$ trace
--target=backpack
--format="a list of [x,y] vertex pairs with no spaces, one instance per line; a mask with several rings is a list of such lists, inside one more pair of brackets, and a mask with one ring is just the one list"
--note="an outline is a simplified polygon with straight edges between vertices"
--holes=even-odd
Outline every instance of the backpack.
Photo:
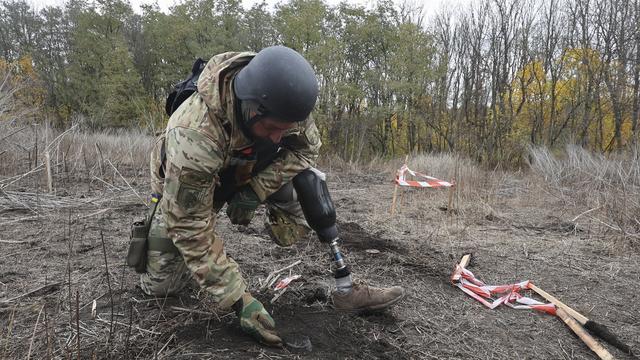
[[206,64],[206,62],[199,57],[193,64],[191,74],[188,78],[174,85],[166,100],[165,107],[165,111],[170,117],[176,109],[188,98],[195,92],[197,92],[197,84],[199,77],[203,70]]

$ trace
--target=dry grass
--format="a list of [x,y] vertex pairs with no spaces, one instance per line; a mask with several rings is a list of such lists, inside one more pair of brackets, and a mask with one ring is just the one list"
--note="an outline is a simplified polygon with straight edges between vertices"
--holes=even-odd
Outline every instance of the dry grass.
[[121,165],[145,170],[148,166],[148,154],[153,141],[153,137],[141,131],[131,130],[107,130],[96,132],[82,132],[77,125],[64,132],[49,128],[44,125],[12,125],[8,123],[0,123],[0,133],[6,134],[0,145],[0,151],[3,160],[0,168],[0,172],[3,176],[21,174],[38,166],[41,162],[45,152],[49,152],[52,160],[52,169],[56,175],[63,173],[70,176],[79,175],[83,173],[93,175],[104,173],[109,165],[102,163],[109,159],[114,165]]
[[[154,138],[139,131],[122,131],[82,132],[75,126],[65,131],[58,131],[42,125],[13,125],[6,123],[0,123],[0,133],[7,134],[0,144],[0,209],[10,209],[25,208],[39,214],[38,208],[51,210],[91,203],[95,205],[130,192],[137,193],[131,186],[148,183],[148,155]],[[79,183],[86,184],[87,190],[86,198],[81,201],[66,200],[55,195],[67,195],[69,187]],[[47,169],[51,170],[52,190],[49,195],[41,195],[49,192]],[[108,196],[96,194],[93,190],[106,191]]]
[[[614,234],[620,238],[637,242],[640,231],[640,222],[637,215],[640,211],[640,152],[607,156],[592,153],[578,147],[569,146],[561,156],[554,155],[546,148],[531,148],[530,153],[530,172],[525,173],[483,168],[468,159],[455,154],[418,154],[409,157],[408,164],[410,168],[444,180],[455,179],[457,185],[454,192],[454,209],[460,214],[467,212],[499,217],[504,214],[495,209],[496,199],[507,196],[521,196],[525,193],[542,191],[550,194],[559,201],[563,211],[572,214],[571,221],[604,236]],[[0,188],[4,195],[0,200],[0,207],[9,208],[8,203],[29,208],[37,206],[32,196],[39,191],[46,192],[47,186],[44,154],[49,152],[54,189],[80,180],[91,188],[106,189],[115,192],[128,191],[131,185],[148,183],[148,153],[152,145],[153,137],[138,131],[107,131],[88,133],[74,127],[64,132],[57,131],[41,125],[22,125],[5,122],[0,124],[0,133],[6,134],[0,143]],[[369,182],[372,176],[391,185],[395,172],[404,163],[402,158],[389,161],[377,159],[365,164],[351,164],[331,156],[325,156],[319,166],[330,174],[352,173]],[[440,207],[447,204],[447,190],[402,189],[400,205],[410,202],[419,209],[421,203],[438,201]],[[64,204],[51,199],[44,204]]]
[[568,146],[562,155],[554,156],[547,148],[531,148],[531,167],[535,174],[543,179],[543,188],[557,198],[565,207],[578,213],[571,220],[578,226],[589,229],[604,236],[611,235],[617,238],[628,240],[636,244],[640,243],[640,154],[637,150],[630,153],[607,156],[590,152],[575,146]]

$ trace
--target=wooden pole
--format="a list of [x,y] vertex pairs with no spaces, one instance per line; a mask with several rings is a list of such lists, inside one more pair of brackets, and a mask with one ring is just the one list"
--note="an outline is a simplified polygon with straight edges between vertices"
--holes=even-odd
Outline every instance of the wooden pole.
[[[391,208],[390,211],[392,217],[395,213],[397,197],[397,193],[399,186],[396,182],[394,189],[393,195]],[[404,165],[407,165],[409,156],[408,153],[405,158]]]
[[44,153],[46,173],[47,184],[48,192],[51,193],[53,192],[53,179],[51,166],[51,162],[50,151],[48,141],[49,128],[49,124],[47,121],[45,131],[45,153]]
[[48,192],[51,193],[53,192],[53,182],[51,164],[50,154],[49,150],[46,150],[44,155],[45,157],[46,176],[47,180],[47,184]]
[[590,319],[563,303],[552,295],[541,289],[532,283],[530,283],[529,288],[553,304],[558,308],[563,310],[567,313],[586,329],[595,335],[629,355],[634,356],[632,350],[628,345],[624,343],[604,325]]
[[448,203],[447,210],[448,214],[451,214],[453,209],[453,205],[454,185],[454,179],[452,179],[451,182],[452,186],[450,187],[449,188],[448,199]]
[[398,187],[399,187],[397,183],[396,183],[394,188],[392,202],[390,212],[390,213],[392,217],[395,213],[396,202],[397,196]]
[[585,325],[588,320],[587,318],[573,309],[566,305],[556,298],[538,287],[532,283],[530,283],[529,288],[544,298],[548,301],[552,303],[557,307],[562,309],[572,317],[577,320],[580,324]]
[[471,254],[464,254],[458,264],[458,265],[454,271],[451,276],[450,281],[454,284],[459,281],[462,275],[462,270],[466,268],[469,264],[471,256]]
[[601,345],[573,318],[565,311],[559,307],[556,309],[556,313],[571,329],[591,350],[597,354],[600,359],[606,359],[604,360],[614,359],[614,357]]

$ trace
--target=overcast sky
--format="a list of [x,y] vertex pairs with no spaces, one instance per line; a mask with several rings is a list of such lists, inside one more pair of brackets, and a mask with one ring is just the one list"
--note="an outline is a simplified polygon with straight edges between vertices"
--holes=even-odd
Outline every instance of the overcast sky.
[[[412,4],[423,5],[426,18],[431,16],[445,4],[452,7],[452,4],[461,4],[467,2],[472,2],[477,0],[407,0]],[[134,11],[139,12],[140,10],[140,5],[157,3],[161,10],[167,12],[170,7],[181,1],[179,0],[129,0],[133,7]],[[66,0],[26,0],[28,1],[37,8],[41,8],[51,4],[55,6],[63,4]],[[376,0],[349,0],[348,3],[363,5],[369,8],[373,6],[376,2]],[[245,8],[250,8],[253,4],[261,2],[261,0],[242,0],[242,3]],[[272,7],[276,4],[284,0],[264,0]],[[325,0],[325,2],[331,5],[337,5],[341,0]],[[400,2],[402,0],[395,0],[396,2]]]

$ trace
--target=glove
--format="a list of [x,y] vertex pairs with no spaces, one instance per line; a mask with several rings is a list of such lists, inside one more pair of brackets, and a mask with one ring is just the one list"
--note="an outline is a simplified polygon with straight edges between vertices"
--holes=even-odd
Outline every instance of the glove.
[[252,219],[258,206],[260,205],[260,200],[257,195],[249,185],[243,187],[233,195],[232,199],[228,203],[226,213],[233,224],[248,225]]
[[283,347],[283,342],[275,330],[275,323],[273,319],[263,306],[261,302],[256,299],[249,293],[245,292],[242,296],[233,306],[240,321],[241,330],[250,335],[259,342],[265,345],[275,347]]

